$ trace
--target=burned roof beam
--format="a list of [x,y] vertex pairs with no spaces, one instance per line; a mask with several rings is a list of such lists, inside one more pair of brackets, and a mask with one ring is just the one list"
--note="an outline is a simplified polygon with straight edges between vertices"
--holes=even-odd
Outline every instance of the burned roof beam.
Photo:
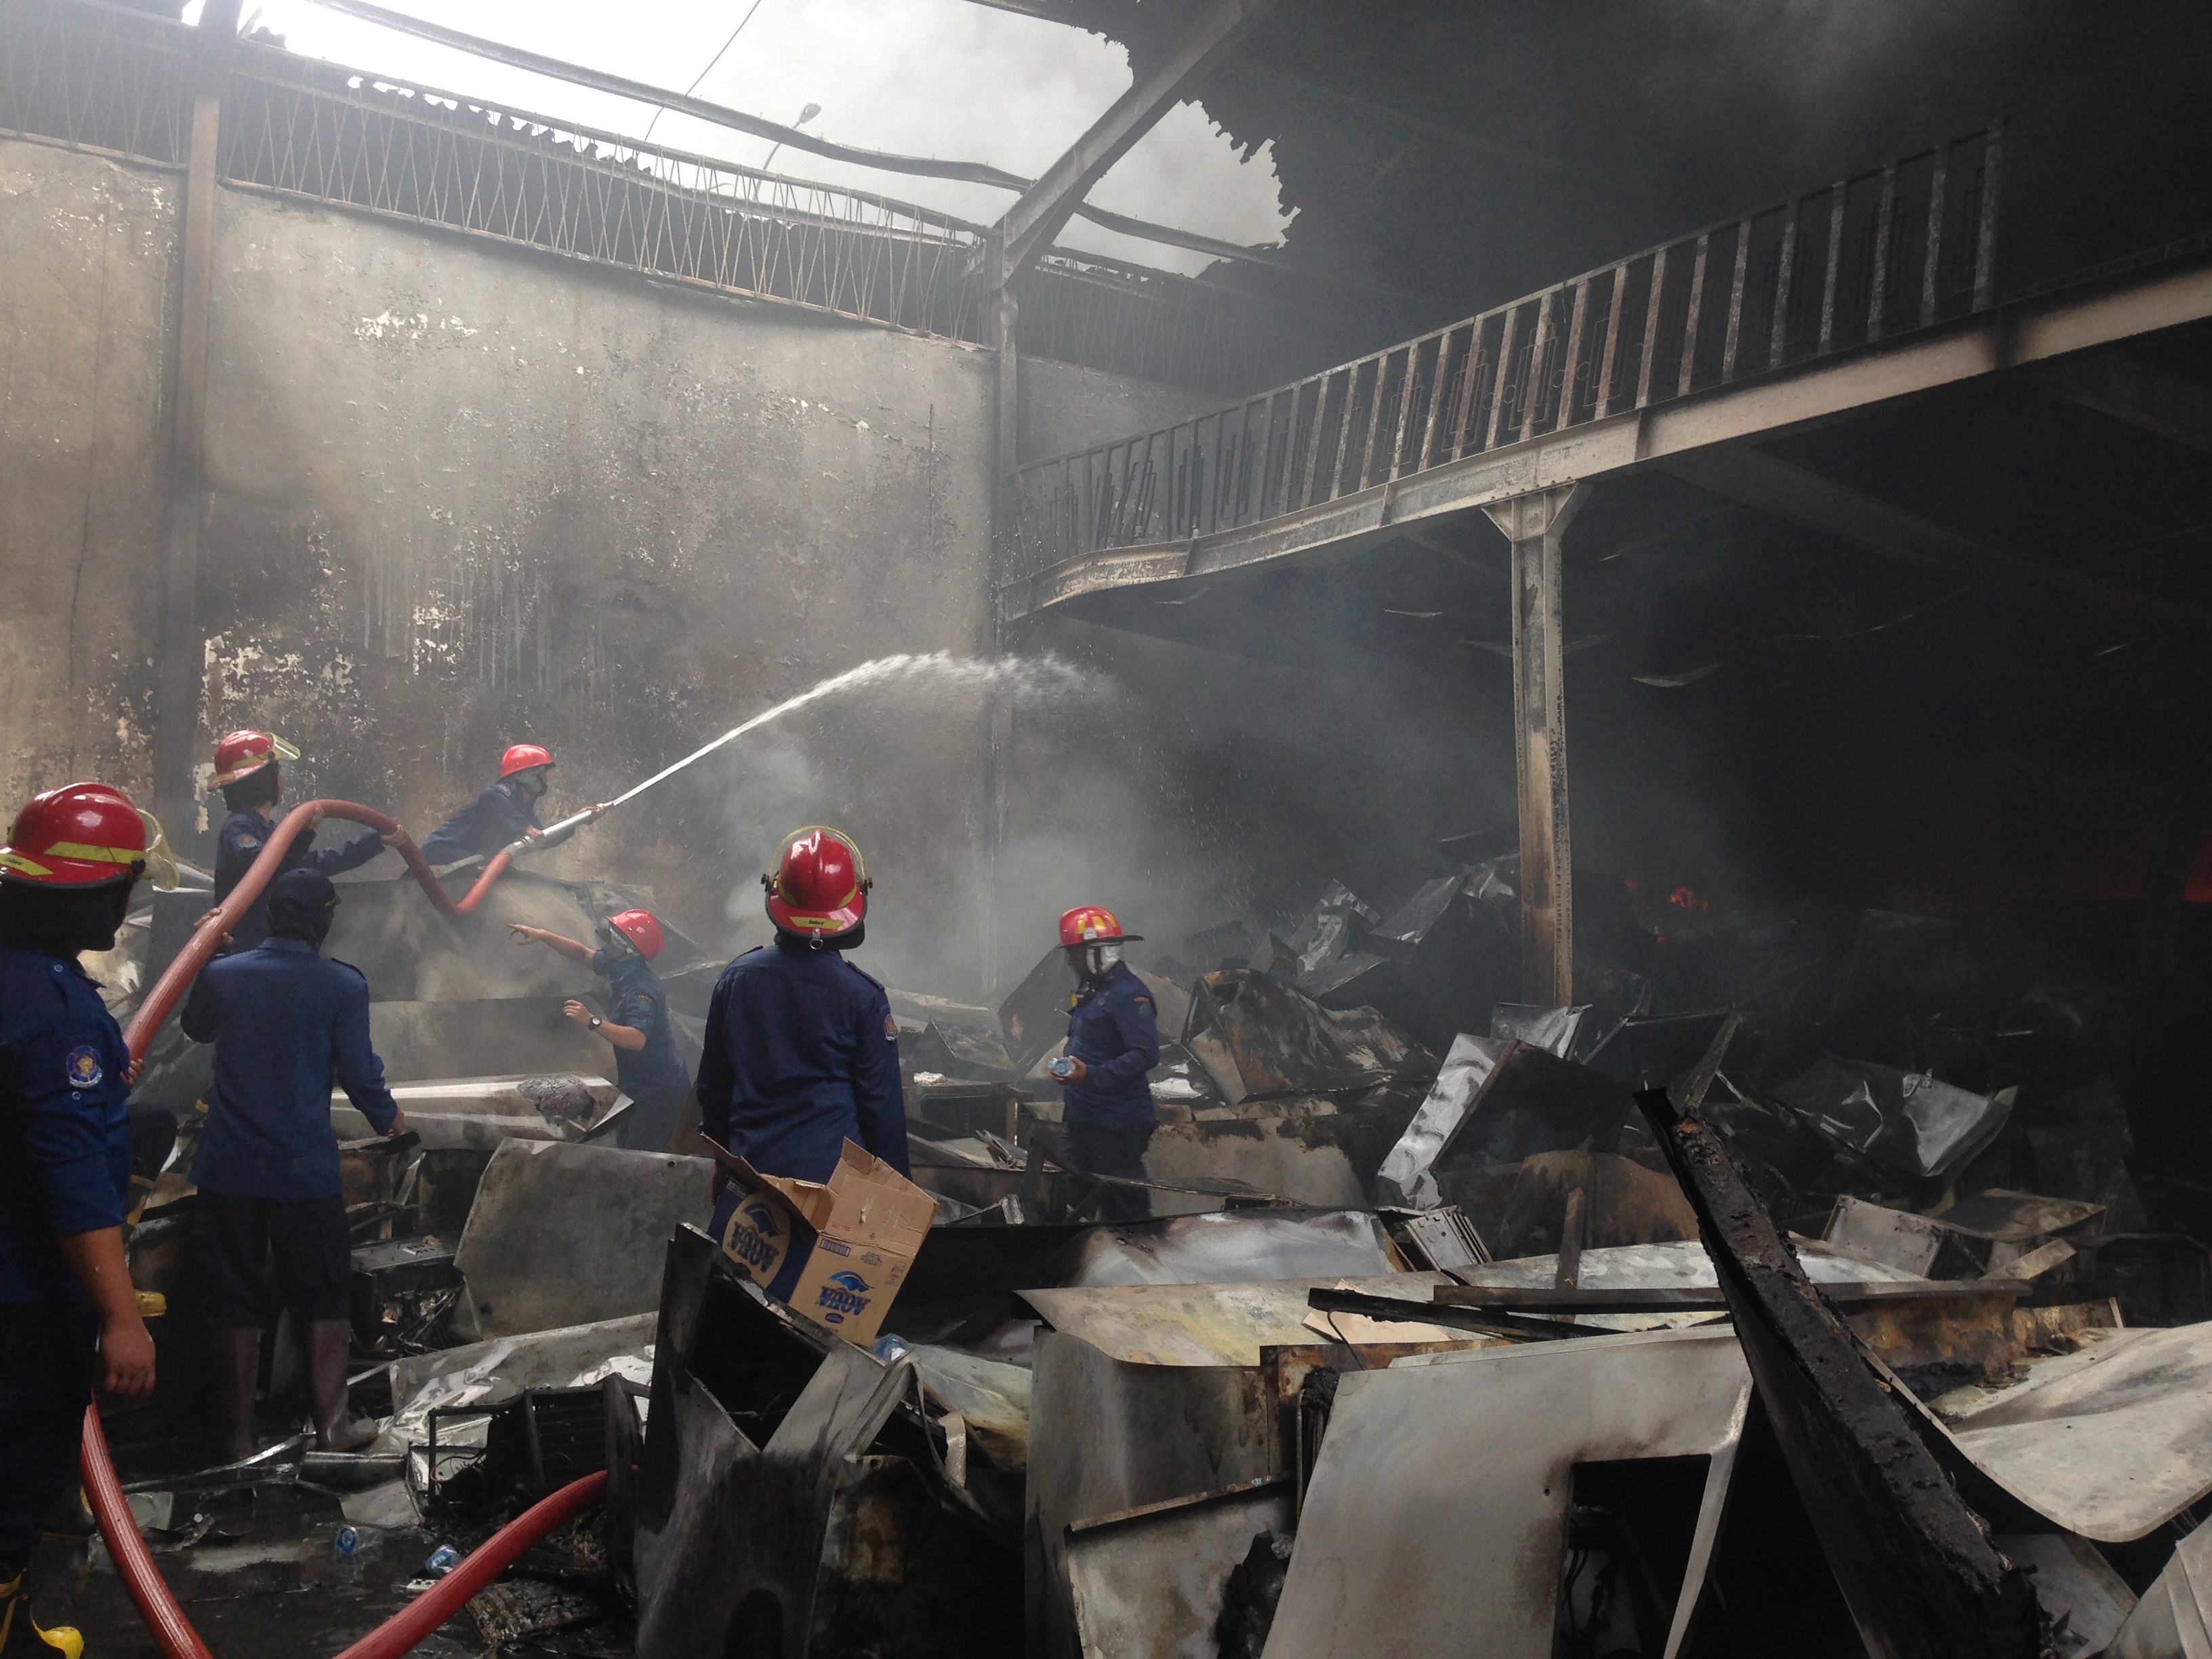
[[994,228],[992,289],[1000,289],[1049,244],[1094,185],[1174,105],[1188,97],[1275,0],[1212,0],[1164,58],[1144,74],[1015,202]]
[[[1038,182],[986,163],[941,160],[849,146],[705,100],[520,48],[390,9],[368,0],[312,0],[312,3],[486,59],[697,118],[724,128],[771,140],[784,147],[876,170],[1027,192],[1038,189]],[[1224,259],[1244,261],[1307,276],[1258,252],[1214,238],[1088,206],[1079,200],[1070,212],[1122,234]],[[1273,0],[1249,0],[1254,13]],[[1054,230],[1065,223],[1065,214],[1054,222]]]
[[1909,510],[1872,496],[1743,442],[1685,453],[1662,462],[1662,470],[1709,491],[1875,554],[2000,586],[2028,590],[2124,617],[2131,623],[2195,634],[2212,631],[2212,613],[2179,602],[2116,587],[1989,544]]
[[1029,188],[1030,180],[984,163],[950,161],[847,146],[713,102],[469,33],[362,0],[312,0],[325,8],[513,67],[605,92],[771,140],[787,147],[878,170],[976,184],[1017,191]]
[[1095,33],[1126,26],[1135,13],[1135,0],[971,0],[988,8]]
[[2120,353],[2101,353],[2063,360],[2041,371],[2040,380],[2048,390],[2078,404],[2198,452],[2212,453],[2212,386],[2180,376],[2162,367]]

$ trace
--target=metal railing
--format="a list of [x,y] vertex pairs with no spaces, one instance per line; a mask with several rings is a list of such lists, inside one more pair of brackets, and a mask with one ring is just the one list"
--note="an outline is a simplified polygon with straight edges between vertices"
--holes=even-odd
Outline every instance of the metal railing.
[[187,157],[195,31],[176,21],[118,7],[40,3],[40,0],[0,0],[0,135],[40,139],[115,157],[181,168]]
[[917,206],[852,190],[826,187],[487,105],[430,88],[350,73],[269,46],[243,42],[224,92],[218,173],[232,185],[440,227],[722,294],[797,306],[898,329],[968,340],[977,337],[979,305],[967,270],[975,239],[961,222]]
[[[226,184],[549,252],[733,297],[787,305],[938,337],[979,343],[985,333],[980,225],[863,190],[813,184],[424,86],[343,68],[242,40],[224,84],[217,171]],[[0,0],[0,134],[172,168],[185,161],[197,31],[177,21],[97,0]],[[1018,279],[1024,351],[1229,395],[1279,374],[1284,342],[1304,332],[1295,311],[1201,281],[1055,251]]]
[[1179,424],[1017,470],[1009,544],[1001,548],[1000,580],[1020,580],[1086,553],[1188,539],[1317,507],[1464,458],[1789,367],[1987,307],[1992,303],[2001,131],[1993,126],[1760,211],[1690,234],[1462,321]]

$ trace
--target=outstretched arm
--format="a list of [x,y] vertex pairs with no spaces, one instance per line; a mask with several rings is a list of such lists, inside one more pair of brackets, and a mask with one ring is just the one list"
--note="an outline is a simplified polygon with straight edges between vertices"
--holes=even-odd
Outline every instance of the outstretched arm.
[[570,960],[589,963],[594,953],[592,947],[550,931],[519,923],[510,923],[510,941],[517,945],[539,944],[545,945]]

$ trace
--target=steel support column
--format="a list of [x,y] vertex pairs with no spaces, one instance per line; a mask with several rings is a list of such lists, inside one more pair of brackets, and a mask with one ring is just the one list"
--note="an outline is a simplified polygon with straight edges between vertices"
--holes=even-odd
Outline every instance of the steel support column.
[[1589,494],[1589,485],[1576,483],[1540,490],[1486,507],[1485,511],[1512,544],[1514,694],[1520,839],[1523,996],[1534,1003],[1565,1006],[1573,1000],[1572,884],[1564,684],[1563,543],[1565,529]]
[[198,621],[197,592],[201,535],[205,510],[204,445],[221,96],[233,58],[241,0],[210,0],[198,26],[188,163],[181,216],[179,301],[171,373],[169,468],[153,763],[155,811],[180,838],[192,809],[204,642]]

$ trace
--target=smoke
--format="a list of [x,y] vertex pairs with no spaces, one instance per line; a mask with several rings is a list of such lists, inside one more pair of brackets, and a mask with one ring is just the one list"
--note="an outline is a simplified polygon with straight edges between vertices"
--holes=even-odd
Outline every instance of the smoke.
[[[758,880],[784,836],[811,823],[832,823],[856,840],[873,879],[866,944],[854,959],[877,976],[901,988],[973,1001],[987,993],[979,968],[992,884],[983,860],[988,801],[978,798],[976,760],[989,743],[993,715],[1023,730],[1111,732],[1126,715],[1126,697],[1115,679],[1053,655],[977,659],[939,653],[880,659],[821,682],[727,732],[700,754],[727,745],[727,757],[664,788],[685,792],[708,819],[731,879],[724,903],[724,947],[733,953],[771,940]],[[1143,807],[1116,802],[1113,824],[1094,818],[1103,836],[1134,836]],[[1045,860],[1026,848],[1003,861],[1000,904],[1030,905],[1030,894],[1011,898],[1002,873],[1008,864],[1035,871]]]

